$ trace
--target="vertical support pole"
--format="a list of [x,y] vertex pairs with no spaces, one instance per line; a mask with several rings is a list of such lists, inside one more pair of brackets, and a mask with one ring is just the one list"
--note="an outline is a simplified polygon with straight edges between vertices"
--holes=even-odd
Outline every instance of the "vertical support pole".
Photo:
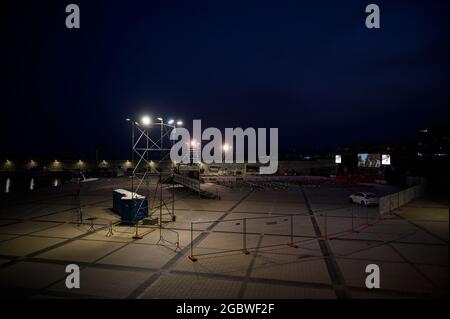
[[159,220],[160,230],[162,227],[162,208],[163,204],[162,181],[162,173],[160,170],[159,177],[160,194],[159,199],[160,203],[159,204],[160,212]]
[[365,208],[366,214],[366,223],[369,227],[370,226],[369,219],[369,215],[367,207]]
[[77,186],[76,197],[77,211],[78,219],[77,221],[79,227],[83,222],[83,218],[81,204],[81,196],[80,198],[81,192],[81,183],[79,182]]
[[113,222],[111,221],[109,221],[109,225],[108,232],[107,231],[106,237],[109,237],[114,235],[113,230]]
[[135,235],[131,238],[136,239],[141,239],[144,237],[140,235],[139,236],[139,231],[138,226],[139,224],[136,220],[135,229]]
[[192,262],[196,262],[197,260],[198,259],[194,257],[193,248],[193,222],[191,222],[190,235],[191,235],[190,250],[190,255],[188,257]]
[[174,178],[174,174],[172,171],[172,221],[174,222],[176,221],[175,208],[175,197]]
[[293,236],[294,238],[293,231],[293,221],[294,215],[291,215],[290,218],[290,243],[287,245],[293,248],[298,248],[298,246],[294,244],[294,240]]
[[[174,179],[175,177],[175,165],[172,161],[172,219],[175,223],[176,219],[175,208],[175,187],[174,189],[175,183]],[[174,140],[173,139],[169,139],[171,140],[171,145],[173,148],[174,144]],[[175,131],[175,124],[173,128]],[[169,136],[170,138],[170,133]]]
[[353,232],[355,231],[354,226],[354,208],[352,205],[351,210],[351,231]]
[[243,247],[242,252],[247,255],[249,254],[249,251],[247,250],[246,235],[246,226],[247,218],[243,218]]
[[350,233],[359,233],[359,231],[355,230],[354,217],[354,206],[352,206],[351,209],[351,228]]
[[79,223],[80,225],[83,224],[83,213],[81,205],[81,201],[80,194],[78,196],[78,203],[79,219]]
[[135,168],[133,166],[134,161],[134,157],[135,145],[134,146],[135,140],[135,127],[134,129],[135,124],[133,120],[132,125],[132,141],[131,158],[131,170],[132,174],[131,179],[131,191],[133,194],[134,190],[134,172]]

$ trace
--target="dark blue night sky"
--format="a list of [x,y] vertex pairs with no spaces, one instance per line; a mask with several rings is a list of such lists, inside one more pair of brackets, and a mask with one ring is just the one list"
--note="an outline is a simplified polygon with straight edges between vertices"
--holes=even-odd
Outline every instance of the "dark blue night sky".
[[[334,147],[342,144],[411,139],[418,128],[448,121],[449,70],[448,57],[448,1],[230,1],[80,1],[15,1],[1,1],[2,45],[2,85],[0,157],[93,157],[96,144],[103,146],[110,157],[126,158],[130,151],[128,126],[124,119],[130,116],[138,117],[146,111],[153,116],[180,117],[186,122],[201,118],[204,126],[227,127],[279,127],[281,147],[311,148]],[[365,27],[365,6],[373,2],[381,7],[381,30],[370,30]],[[77,3],[81,10],[81,30],[65,29],[65,5]]]

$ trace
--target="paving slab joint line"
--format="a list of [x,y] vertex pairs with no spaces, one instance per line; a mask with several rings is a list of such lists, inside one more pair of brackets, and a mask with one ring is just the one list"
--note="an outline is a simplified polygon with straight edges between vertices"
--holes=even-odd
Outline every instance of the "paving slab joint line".
[[310,215],[310,219],[317,237],[319,238],[318,242],[328,270],[329,275],[333,285],[336,296],[339,299],[350,299],[352,298],[350,290],[348,289],[341,271],[337,263],[330,247],[327,241],[320,239],[322,235],[321,231],[314,214],[311,204],[304,188],[305,187],[300,187],[305,200],[305,203],[308,209]]
[[392,248],[404,261],[406,263],[410,265],[416,272],[420,274],[421,277],[425,279],[428,283],[432,285],[433,288],[437,289],[440,287],[436,284],[418,267],[402,254],[396,247],[389,243],[388,246]]
[[448,245],[449,241],[435,234],[426,228],[422,226],[417,224],[409,219],[396,213],[393,214],[403,220],[405,220],[412,225],[425,232],[431,236],[443,242]]
[[261,234],[259,237],[257,245],[248,268],[242,284],[240,289],[238,293],[238,299],[242,299],[245,293],[246,288],[247,288],[254,265],[256,261],[257,256],[265,234]]
[[84,234],[82,234],[73,238],[68,239],[62,242],[50,246],[29,254],[25,256],[21,256],[17,257],[10,261],[2,265],[0,265],[0,269],[2,269],[13,265],[21,261],[25,261],[48,251],[58,248],[87,236],[100,231],[107,228],[106,225],[105,227],[99,228],[92,232],[88,232]]
[[[127,299],[132,298],[139,298],[146,290],[150,288],[153,284],[153,283],[161,276],[157,274],[153,274],[150,278],[146,280],[146,281],[127,296]],[[221,221],[228,215],[241,203],[252,194],[254,190],[251,190],[239,200],[218,219],[207,228],[206,231],[210,231],[212,229]],[[170,267],[174,264],[183,256],[190,250],[190,245],[187,245],[169,260],[161,269],[164,270],[170,270]],[[193,240],[193,246],[198,244],[207,237],[209,233],[203,233],[203,232]]]

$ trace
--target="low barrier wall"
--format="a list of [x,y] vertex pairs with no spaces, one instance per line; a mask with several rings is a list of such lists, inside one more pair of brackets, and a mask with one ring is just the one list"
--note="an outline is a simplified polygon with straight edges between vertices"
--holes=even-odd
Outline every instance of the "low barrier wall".
[[379,214],[382,215],[386,214],[403,206],[407,204],[413,200],[423,195],[425,191],[426,184],[422,182],[423,183],[408,188],[399,192],[395,193],[385,196],[381,197],[379,201]]

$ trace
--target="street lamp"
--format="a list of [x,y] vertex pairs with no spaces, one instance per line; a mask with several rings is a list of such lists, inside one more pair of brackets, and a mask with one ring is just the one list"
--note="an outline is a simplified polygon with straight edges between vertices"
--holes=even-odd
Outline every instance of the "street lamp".
[[224,152],[226,152],[232,148],[227,144],[224,144],[222,148]]
[[232,147],[228,144],[224,143],[226,144],[223,144],[222,149],[223,153],[222,151],[222,170],[224,170],[225,166],[225,153],[229,151]]

